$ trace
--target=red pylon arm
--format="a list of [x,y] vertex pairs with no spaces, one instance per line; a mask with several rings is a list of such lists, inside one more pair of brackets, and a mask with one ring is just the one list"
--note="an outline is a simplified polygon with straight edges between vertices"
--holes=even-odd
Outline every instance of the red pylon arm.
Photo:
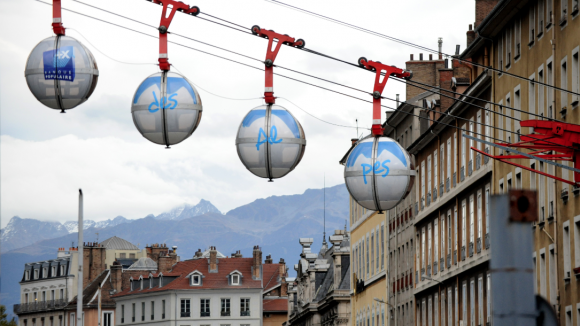
[[382,135],[383,131],[381,120],[381,101],[382,93],[390,76],[397,76],[395,77],[410,79],[412,76],[412,72],[401,69],[393,66],[385,65],[379,62],[369,61],[365,58],[361,57],[358,62],[360,66],[376,72],[374,88],[373,89],[373,115],[372,134],[376,136]]
[[[494,156],[487,153],[483,151],[477,149],[473,147],[471,147],[471,149],[481,154],[497,160],[501,162],[509,164],[532,172],[537,173],[556,180],[569,184],[573,186],[577,185],[575,182],[566,180],[550,174],[537,170],[531,168],[526,166],[509,161],[503,158],[505,156]],[[527,157],[523,156],[521,157],[527,159]]]
[[52,23],[53,31],[56,35],[65,35],[65,28],[64,28],[62,23],[61,6],[61,0],[53,0],[53,19]]
[[[268,45],[265,62],[265,88],[264,92],[265,102],[269,104],[274,104],[275,100],[273,88],[273,70],[274,62],[282,44],[284,44],[302,49],[305,45],[305,41],[301,39],[296,40],[290,36],[277,33],[271,30],[262,29],[258,26],[254,25],[251,30],[253,34],[268,39]],[[272,44],[275,39],[278,41],[274,50],[272,50]]]
[[[190,7],[182,2],[173,0],[152,0],[154,3],[163,5],[163,9],[160,24],[158,29],[159,31],[159,66],[162,71],[170,71],[170,65],[168,61],[168,54],[167,37],[168,29],[176,12],[178,10],[187,14],[190,14],[195,16],[199,14],[200,10],[197,6]],[[168,4],[172,6],[171,13],[167,15]]]

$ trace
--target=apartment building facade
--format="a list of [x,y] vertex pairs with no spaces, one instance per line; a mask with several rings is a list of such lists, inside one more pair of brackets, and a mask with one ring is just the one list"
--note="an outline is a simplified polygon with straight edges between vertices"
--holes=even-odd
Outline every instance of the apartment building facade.
[[329,238],[332,245],[329,249],[325,239],[319,253],[311,253],[312,238],[300,238],[299,242],[303,248],[298,263],[294,265],[297,275],[289,290],[288,311],[288,320],[284,325],[289,326],[312,326],[316,325],[327,326],[346,326],[351,324],[351,311],[350,288],[351,273],[350,254],[351,250],[349,233],[345,230],[336,230]]
[[[580,89],[579,51],[580,43],[580,20],[577,0],[534,0],[530,1],[502,1],[476,29],[478,42],[492,43],[491,65],[505,73],[493,73],[494,94],[493,101],[505,106],[496,106],[494,110],[505,115],[494,114],[494,122],[496,126],[525,135],[534,132],[529,128],[521,127],[519,120],[542,119],[556,119],[565,123],[580,124],[578,104]],[[533,227],[535,247],[532,256],[536,281],[534,285],[536,292],[549,301],[556,311],[562,325],[577,325],[580,321],[580,298],[578,278],[580,274],[580,189],[559,181],[507,164],[496,162],[494,168],[493,193],[502,193],[511,188],[535,189],[538,193],[538,221]],[[573,172],[536,160],[511,160],[518,164],[553,175],[574,182]],[[501,130],[496,130],[493,137],[513,143],[520,139]],[[564,92],[538,83],[552,85],[577,94]],[[514,77],[509,74],[521,75],[529,80]],[[506,154],[495,148],[495,155]],[[572,166],[571,162],[563,161],[565,165]]]

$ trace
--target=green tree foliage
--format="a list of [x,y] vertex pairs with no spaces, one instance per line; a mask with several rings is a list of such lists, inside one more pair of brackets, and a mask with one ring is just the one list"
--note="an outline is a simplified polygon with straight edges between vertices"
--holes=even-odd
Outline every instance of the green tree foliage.
[[7,319],[6,308],[4,305],[0,305],[0,326],[17,326],[17,323],[13,317],[11,321],[9,321]]

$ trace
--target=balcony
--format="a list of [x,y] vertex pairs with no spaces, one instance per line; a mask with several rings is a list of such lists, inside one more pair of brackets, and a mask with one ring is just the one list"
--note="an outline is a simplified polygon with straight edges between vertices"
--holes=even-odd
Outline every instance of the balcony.
[[466,258],[466,248],[467,247],[463,246],[461,248],[461,259],[463,262]]
[[[490,158],[488,156],[484,156],[484,164],[487,164],[488,163]],[[484,151],[485,151],[485,153],[489,154],[490,152],[490,148],[488,147],[486,147]]]
[[421,281],[425,280],[424,279],[425,272],[425,268],[422,268],[421,271]]
[[241,311],[240,315],[242,316],[246,316],[249,317],[250,315],[250,311],[248,310],[244,311]]
[[451,268],[451,254],[448,254],[447,257],[447,267],[448,269]]
[[479,253],[481,252],[481,238],[477,238],[476,243],[476,252]]
[[415,215],[418,215],[419,211],[418,204],[416,201],[415,206]]
[[440,271],[443,272],[444,270],[445,260],[446,259],[442,257],[440,260]]
[[[181,311],[181,312],[180,316],[183,317],[190,317],[190,311]],[[144,317],[143,318],[144,320]]]
[[572,187],[572,191],[575,196],[579,195],[580,193],[580,186],[575,185]]
[[456,265],[457,263],[457,257],[458,259],[457,254],[457,250],[454,250],[453,255],[453,264]]
[[455,171],[453,174],[453,180],[452,178],[453,183],[453,187],[456,187],[457,181],[457,175]]
[[60,300],[39,301],[30,303],[16,304],[13,307],[14,314],[33,312],[49,311],[52,310],[60,309],[67,305],[68,301],[65,299],[58,299]]
[[429,277],[431,276],[431,265],[427,265],[426,275]]
[[481,154],[478,153],[476,156],[476,170],[479,170],[481,166]]
[[566,25],[567,21],[567,16],[566,18],[567,13],[567,9],[566,8],[562,10],[562,14],[559,25],[562,26]]
[[462,183],[465,179],[465,168],[463,165],[460,169],[460,180]]
[[489,234],[488,232],[485,236],[485,248],[488,249],[490,248],[490,243]]
[[577,3],[573,5],[573,10],[572,8],[571,16],[574,16],[578,14],[579,10],[578,4]]
[[200,317],[210,317],[210,312],[208,311],[204,311],[200,312]]
[[431,202],[431,193],[429,192],[428,191],[427,196],[426,206],[429,206]]
[[433,266],[433,274],[436,275],[438,271],[438,262],[436,261],[434,261]]
[[230,311],[228,310],[222,310],[220,313],[220,315],[223,317],[227,317],[225,316],[229,317],[230,315]]
[[444,185],[443,181],[440,185],[439,190],[439,196],[441,197],[443,195],[444,191]]
[[433,201],[434,203],[437,199],[437,188],[433,188]]
[[567,202],[569,198],[569,193],[567,188],[563,188],[565,189],[562,189],[561,194],[561,199],[563,200],[564,204],[567,203]]

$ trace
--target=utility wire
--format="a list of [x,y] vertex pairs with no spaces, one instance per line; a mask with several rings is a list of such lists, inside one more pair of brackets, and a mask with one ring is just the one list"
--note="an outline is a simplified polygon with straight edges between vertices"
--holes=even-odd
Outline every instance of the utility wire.
[[279,5],[285,6],[292,9],[326,20],[360,31],[396,42],[419,49],[436,54],[442,53],[441,54],[447,57],[451,57],[455,60],[491,70],[503,74],[518,78],[518,79],[525,80],[534,84],[538,84],[575,95],[580,95],[580,94],[558,87],[533,80],[495,68],[473,62],[460,59],[456,56],[451,55],[410,42],[386,35],[351,24],[326,16],[310,11],[275,0],[266,0],[267,1]]
[[119,63],[133,65],[159,65],[156,63],[138,63],[121,61],[111,57],[99,49],[90,42],[88,38],[87,38],[81,33],[77,30],[72,28],[67,28],[65,29],[74,31],[77,33],[89,44],[96,50],[103,55],[108,58]]
[[[413,84],[419,84],[434,88],[439,88],[436,86],[430,85],[410,80],[405,80],[392,76],[391,77],[400,82],[411,83],[411,86],[426,90],[435,94],[468,104],[507,118],[518,121],[522,121],[520,119],[485,108],[448,95],[433,91]],[[554,121],[563,122],[553,118],[549,118],[544,116],[496,103],[449,90],[441,90],[446,91],[469,98],[473,98],[479,100],[523,113]],[[263,61],[243,54],[220,47],[179,34],[168,32],[169,33],[178,36],[215,48],[253,60],[258,61],[263,63]],[[93,5],[87,4],[78,0],[72,0],[82,4],[117,16],[123,18],[157,29],[155,26],[100,8]],[[359,68],[370,71],[350,62],[306,48],[302,48],[301,50],[350,65]],[[204,14],[234,25],[246,28],[241,25],[207,14]],[[302,73],[300,73],[311,77],[323,80],[325,80],[320,78]],[[293,71],[299,73],[299,72],[279,66],[276,67]],[[205,20],[229,27],[220,23],[205,19]],[[252,33],[244,31],[241,32],[253,35]],[[354,89],[354,88],[344,85],[341,86]]]
[[[475,134],[494,139],[509,145],[506,141],[472,131],[470,131],[421,116],[409,113],[399,109],[381,105],[381,106],[392,110],[397,111],[436,123],[462,130],[471,134]],[[342,95],[369,103],[373,101],[366,100],[344,93],[313,84],[294,78],[276,73],[273,74],[275,75],[311,86],[322,89]],[[262,71],[262,69],[234,60],[217,55],[181,44],[176,42],[168,41],[170,43],[174,44],[206,54],[246,66],[254,69]],[[138,31],[88,15],[68,9],[62,8],[64,10],[90,18],[125,29],[144,35],[154,38],[158,36],[154,36]],[[318,77],[299,72],[294,70],[288,69],[294,72],[305,75],[334,84],[369,94],[368,92]],[[496,127],[479,123],[494,129],[510,132],[516,134],[516,133]],[[548,139],[535,139],[551,143]],[[51,5],[51,4],[38,0],[34,0],[44,4]],[[444,112],[433,111],[442,114],[451,115]],[[406,103],[418,107],[405,101],[401,103]],[[531,138],[535,138],[529,135],[525,135]],[[384,99],[394,100],[386,97]],[[572,149],[571,147],[563,146],[567,148]],[[419,107],[426,110],[428,108]],[[325,121],[330,124],[337,125],[332,123]],[[560,144],[552,143],[560,146]],[[253,59],[256,60],[261,62],[261,60]],[[230,51],[230,52],[234,53],[236,52]],[[318,119],[322,121],[322,119],[316,118]]]
[[[356,126],[351,126],[341,125],[329,122],[321,119],[311,114],[299,106],[288,99],[283,97],[278,97],[276,98],[285,100],[304,112],[314,118],[325,123],[336,126],[350,128],[358,129],[359,127]],[[370,130],[372,129],[368,128],[361,127],[359,128],[364,129]]]

